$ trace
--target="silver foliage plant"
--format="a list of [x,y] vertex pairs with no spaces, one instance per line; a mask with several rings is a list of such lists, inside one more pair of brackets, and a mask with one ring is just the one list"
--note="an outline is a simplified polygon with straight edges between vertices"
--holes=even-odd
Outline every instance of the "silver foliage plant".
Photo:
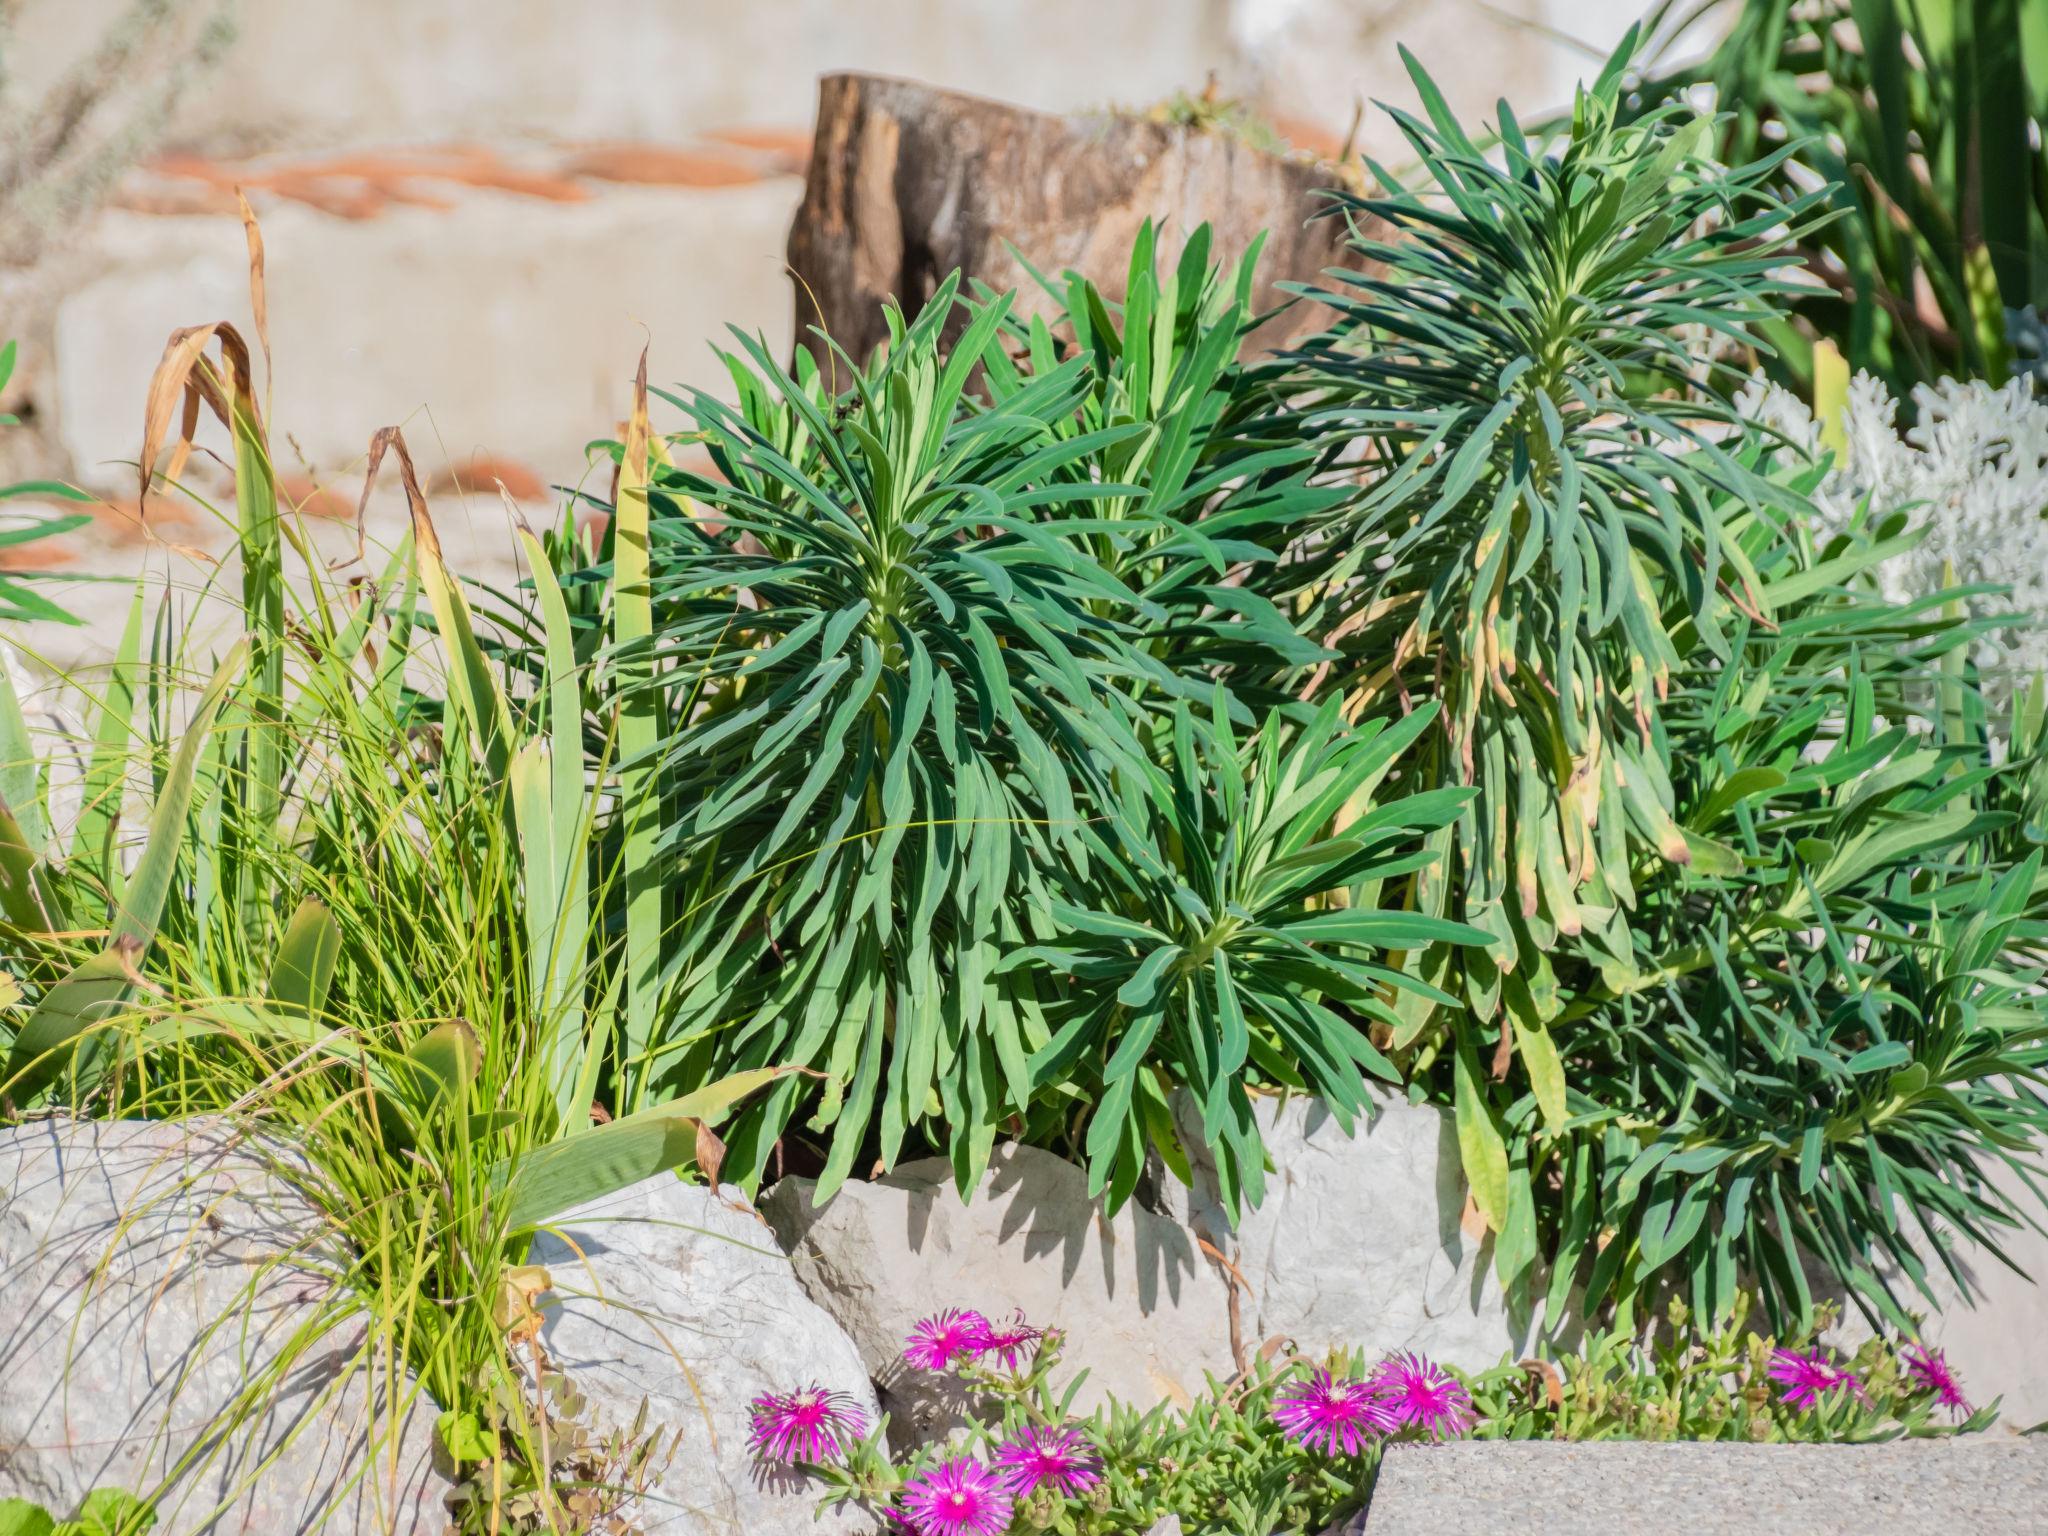
[[[1828,534],[1877,524],[1901,511],[1920,542],[1877,567],[1877,581],[1887,598],[1907,602],[1953,586],[1996,585],[2010,592],[1968,599],[1979,616],[2012,614],[2016,621],[1992,634],[1978,658],[1987,692],[2000,701],[2019,683],[2048,667],[2048,430],[2048,403],[2025,376],[2002,385],[1947,379],[1912,391],[1918,422],[1901,433],[1896,424],[1900,403],[1881,380],[1860,371],[1849,386],[1843,426],[1847,445],[1812,498]],[[1817,458],[1826,452],[1821,425],[1803,400],[1759,377],[1737,401],[1741,413]]]

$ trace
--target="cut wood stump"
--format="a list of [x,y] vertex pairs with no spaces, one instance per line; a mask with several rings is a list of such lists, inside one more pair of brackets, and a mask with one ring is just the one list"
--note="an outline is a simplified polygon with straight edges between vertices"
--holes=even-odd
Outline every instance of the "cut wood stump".
[[[1215,258],[1236,258],[1262,229],[1268,232],[1253,299],[1260,314],[1286,301],[1277,283],[1310,281],[1344,259],[1342,219],[1312,219],[1338,174],[1327,162],[1270,153],[1226,132],[1116,114],[1053,115],[909,81],[844,72],[824,77],[806,190],[787,245],[796,290],[798,344],[819,348],[809,328],[821,325],[853,358],[864,359],[887,336],[882,304],[892,296],[912,315],[953,269],[1017,295],[1016,314],[1049,313],[1056,307],[1016,254],[1051,280],[1071,269],[1094,281],[1111,301],[1122,298],[1133,241],[1148,217],[1159,228],[1163,262],[1173,261],[1189,233],[1205,221],[1213,227]],[[1330,312],[1303,301],[1259,326],[1247,345],[1253,351],[1279,346],[1321,328]]]

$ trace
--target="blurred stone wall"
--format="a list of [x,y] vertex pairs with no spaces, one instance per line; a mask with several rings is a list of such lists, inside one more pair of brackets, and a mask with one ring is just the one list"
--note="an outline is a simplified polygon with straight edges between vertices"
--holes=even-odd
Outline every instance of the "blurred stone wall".
[[[738,324],[785,352],[793,318],[783,247],[801,187],[818,74],[848,67],[910,76],[1051,110],[1147,107],[1206,86],[1247,99],[1299,147],[1332,153],[1371,99],[1414,103],[1393,45],[1406,42],[1475,118],[1503,93],[1531,112],[1562,102],[1592,59],[1552,29],[1604,51],[1638,8],[1634,0],[581,0],[240,0],[239,37],[222,66],[186,98],[155,154],[121,180],[108,205],[27,269],[0,269],[0,333],[21,339],[22,367],[5,400],[29,425],[0,435],[0,476],[67,475],[107,496],[98,527],[68,537],[56,554],[76,576],[124,575],[220,550],[226,530],[202,509],[167,498],[140,524],[133,490],[144,388],[172,328],[226,318],[248,328],[246,261],[233,190],[245,189],[263,222],[276,367],[272,420],[289,498],[315,517],[352,513],[370,432],[401,421],[458,542],[486,575],[510,561],[502,487],[537,520],[584,472],[584,444],[615,429],[643,341],[654,381],[718,387],[723,373],[707,346]],[[57,77],[132,0],[20,0],[17,49],[5,62],[17,93]],[[52,665],[91,660],[107,638],[97,622],[84,632],[35,634]],[[1383,117],[1368,110],[1359,142],[1381,154],[1400,150]],[[226,478],[199,459],[194,488],[225,494]]]

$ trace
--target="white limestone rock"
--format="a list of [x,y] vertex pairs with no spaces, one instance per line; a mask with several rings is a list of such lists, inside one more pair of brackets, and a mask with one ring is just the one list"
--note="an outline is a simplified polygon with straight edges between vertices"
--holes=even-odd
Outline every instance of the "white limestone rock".
[[[1413,1350],[1464,1369],[1489,1368],[1530,1341],[1529,1321],[1515,1318],[1493,1272],[1491,1242],[1476,1240],[1460,1224],[1466,1193],[1451,1114],[1388,1094],[1348,1138],[1323,1102],[1309,1097],[1261,1100],[1257,1108],[1271,1163],[1263,1203],[1232,1220],[1217,1196],[1213,1167],[1198,1155],[1187,1213],[1191,1223],[1228,1249],[1251,1294],[1241,1302],[1243,1334],[1249,1348],[1280,1335],[1309,1355],[1355,1347],[1370,1359],[1395,1350]],[[1199,1124],[1184,1101],[1176,1106],[1190,1145],[1200,1148]]]
[[763,1536],[768,1533],[867,1531],[874,1520],[843,1508],[814,1523],[815,1487],[759,1470],[748,1448],[749,1403],[759,1394],[822,1385],[849,1395],[873,1424],[878,1408],[861,1356],[833,1319],[806,1296],[774,1236],[733,1187],[715,1192],[664,1173],[570,1212],[537,1239],[530,1260],[548,1269],[554,1292],[542,1301],[542,1340],[550,1361],[568,1375],[602,1430],[629,1427],[645,1399],[649,1425],[681,1439],[640,1506],[627,1512],[649,1536]]
[[1067,1336],[1066,1366],[1089,1373],[1076,1402],[1085,1412],[1109,1394],[1138,1405],[1189,1400],[1206,1388],[1205,1372],[1226,1378],[1233,1371],[1225,1283],[1188,1228],[1133,1201],[1111,1219],[1087,1193],[1084,1171],[1046,1151],[1009,1144],[998,1146],[973,1202],[962,1202],[943,1158],[910,1162],[880,1181],[850,1181],[822,1209],[814,1206],[815,1181],[788,1177],[766,1192],[761,1205],[806,1289],[851,1335],[901,1429],[943,1429],[947,1404],[932,1382],[900,1359],[905,1337],[919,1319],[948,1307],[970,1307],[996,1319],[1019,1309],[1034,1325],[1060,1328]]
[[[158,1497],[158,1536],[280,1536],[313,1530],[439,1536],[445,1485],[431,1471],[434,1404],[408,1381],[370,1380],[363,1363],[364,1323],[350,1318],[295,1350],[294,1336],[312,1324],[338,1285],[334,1246],[317,1209],[278,1175],[276,1161],[220,1120],[83,1122],[45,1118],[0,1131],[0,1487],[0,1497],[23,1497],[67,1517],[91,1489],[107,1486]],[[254,1396],[248,1417],[224,1436],[215,1433],[245,1395]]]

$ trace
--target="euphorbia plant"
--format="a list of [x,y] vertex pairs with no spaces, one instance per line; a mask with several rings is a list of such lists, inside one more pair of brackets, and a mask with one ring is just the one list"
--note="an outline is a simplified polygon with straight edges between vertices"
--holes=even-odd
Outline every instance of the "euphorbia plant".
[[1127,619],[1140,602],[1075,536],[1112,486],[1066,479],[1061,470],[1138,426],[1067,438],[1054,432],[1088,388],[1080,359],[1038,376],[998,413],[965,411],[962,395],[1007,306],[987,306],[951,348],[940,332],[957,305],[950,281],[913,322],[892,311],[893,344],[835,401],[817,378],[787,374],[752,341],[731,365],[745,384],[741,413],[701,394],[682,402],[718,473],[660,468],[652,490],[653,677],[624,696],[653,687],[663,697],[664,738],[624,766],[657,766],[667,819],[659,840],[678,913],[662,958],[675,1006],[646,1068],[665,1093],[740,1066],[806,1067],[739,1119],[729,1139],[733,1174],[756,1178],[800,1111],[827,1146],[821,1195],[846,1178],[871,1146],[890,1163],[913,1132],[944,1144],[964,1186],[979,1178],[1000,1121],[1032,1100],[1031,1057],[1051,1035],[1034,977],[1001,974],[1002,957],[1032,939],[1049,866],[1087,861],[1080,837],[1113,749],[1133,731],[1121,695],[1169,675],[1133,643]]
[[1298,356],[1302,426],[1331,435],[1333,472],[1357,489],[1301,562],[1314,625],[1343,660],[1300,683],[1361,719],[1402,717],[1426,700],[1443,712],[1402,764],[1408,786],[1470,785],[1478,792],[1408,890],[1415,908],[1484,928],[1487,947],[1419,946],[1407,967],[1460,999],[1452,1009],[1410,992],[1388,1051],[1455,1108],[1464,1167],[1509,1282],[1550,1260],[1552,1308],[1630,1300],[1658,1277],[1682,1281],[1702,1314],[1720,1317],[1747,1276],[1775,1316],[1811,1314],[1804,1264],[1815,1256],[1870,1309],[1903,1317],[1897,1278],[1927,1291],[1936,1222],[1986,1240],[2019,1218],[1978,1161],[2017,1161],[2048,1120],[2037,1094],[2045,1031],[2030,1001],[2034,866],[2003,867],[2010,816],[1959,663],[1973,632],[1935,601],[1895,607],[1850,594],[1887,545],[1812,539],[1806,494],[1819,477],[1730,403],[1789,290],[1788,245],[1824,214],[1824,194],[1779,195],[1781,150],[1736,168],[1711,162],[1714,123],[1678,103],[1630,120],[1623,106],[1630,40],[1549,143],[1531,142],[1503,108],[1498,160],[1484,155],[1415,66],[1427,122],[1396,113],[1429,184],[1344,202],[1407,236],[1354,242],[1367,267],[1325,298],[1341,319]]
[[[1265,546],[1240,539],[1341,499],[1305,482],[1313,448],[1229,439],[1218,424],[1241,408],[1235,350],[1247,320],[1244,275],[1209,269],[1200,239],[1163,282],[1142,244],[1120,322],[1085,283],[1069,289],[1082,344],[1065,357],[1044,325],[1012,325],[1007,296],[973,304],[957,344],[943,334],[958,305],[951,280],[913,321],[892,313],[892,345],[864,367],[785,372],[751,341],[731,361],[740,407],[700,395],[679,401],[717,473],[658,467],[651,490],[651,643],[642,675],[618,670],[622,703],[660,697],[661,740],[625,750],[624,768],[657,776],[670,941],[661,955],[669,1011],[636,1068],[665,1093],[736,1068],[802,1067],[734,1123],[728,1169],[756,1179],[786,1133],[815,1133],[825,1158],[819,1192],[923,1139],[945,1148],[962,1188],[973,1186],[1003,1128],[1058,1140],[1080,1127],[1094,1186],[1125,1199],[1152,1144],[1177,1161],[1164,1093],[1194,1087],[1233,1184],[1256,1188],[1262,1157],[1241,1078],[1313,1086],[1348,1112],[1361,1104],[1361,1068],[1392,1074],[1365,1031],[1395,973],[1372,969],[1383,945],[1478,937],[1453,921],[1319,909],[1322,891],[1413,867],[1403,842],[1455,815],[1455,793],[1373,813],[1347,838],[1325,838],[1326,824],[1384,772],[1399,739],[1300,708],[1298,741],[1274,723],[1255,751],[1234,744],[1252,711],[1214,683],[1216,668],[1255,653],[1271,667],[1320,658],[1267,601],[1225,579]],[[1115,974],[1129,1029],[1066,981]]]
[[1436,720],[1433,706],[1396,721],[1345,727],[1333,702],[1293,730],[1276,717],[1240,741],[1219,691],[1209,711],[1176,710],[1152,757],[1128,755],[1118,764],[1112,813],[1082,831],[1090,863],[1061,879],[1049,909],[1051,934],[1013,959],[1067,978],[1055,1035],[1034,1065],[1049,1093],[1074,1080],[1095,1091],[1084,1144],[1093,1186],[1119,1204],[1137,1183],[1148,1146],[1157,1146],[1185,1180],[1190,1173],[1176,1141],[1167,1094],[1180,1087],[1191,1093],[1228,1202],[1257,1204],[1264,1190],[1264,1152],[1250,1089],[1293,1087],[1317,1092],[1345,1125],[1368,1109],[1367,1074],[1397,1083],[1400,1075],[1367,1031],[1399,1024],[1391,999],[1405,992],[1453,1003],[1439,988],[1380,963],[1383,951],[1484,942],[1484,932],[1442,917],[1378,906],[1378,892],[1434,861],[1417,843],[1461,814],[1473,791],[1449,786],[1414,795],[1382,793],[1387,774]]

